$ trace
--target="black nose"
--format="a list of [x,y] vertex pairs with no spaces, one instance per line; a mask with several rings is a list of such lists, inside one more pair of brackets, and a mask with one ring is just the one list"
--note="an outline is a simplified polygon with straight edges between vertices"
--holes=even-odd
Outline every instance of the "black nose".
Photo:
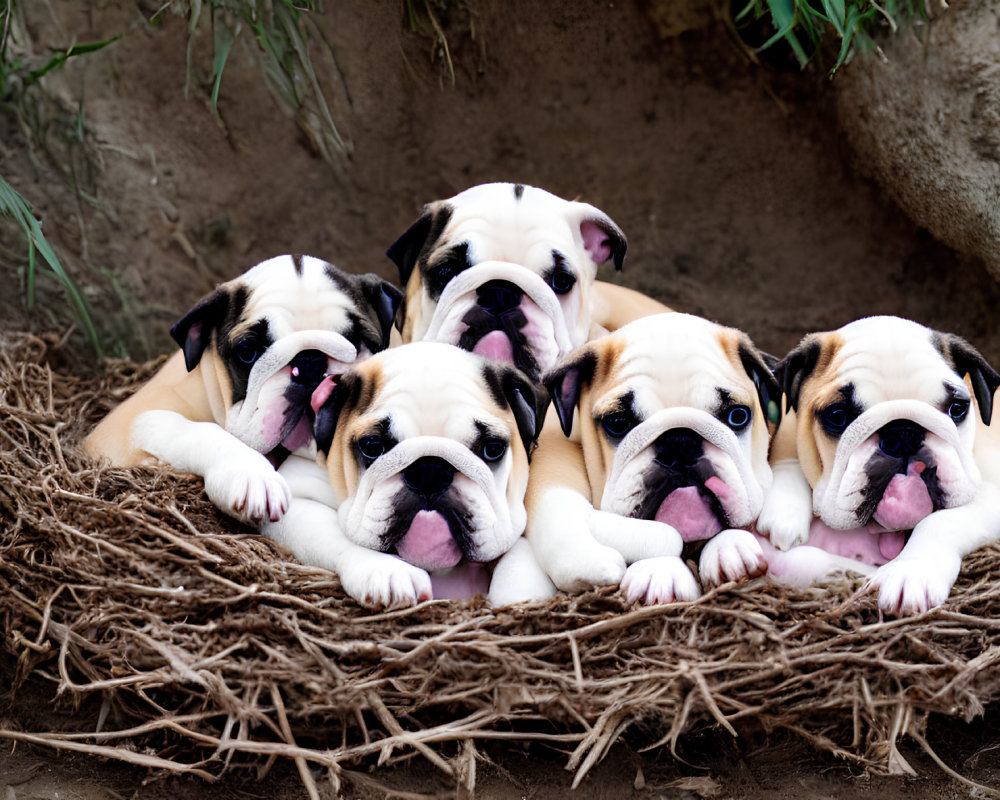
[[494,315],[499,315],[518,307],[523,296],[523,291],[509,281],[488,281],[477,289],[477,301],[479,306]]
[[691,429],[678,428],[666,432],[656,439],[655,446],[655,460],[662,465],[676,469],[681,469],[693,466],[703,454],[702,439]]
[[403,470],[403,480],[406,486],[419,496],[428,499],[434,499],[448,489],[452,482],[456,469],[442,459],[434,457],[423,457],[414,462],[410,466]]
[[290,363],[292,382],[303,385],[318,386],[324,377],[327,369],[328,361],[327,356],[317,350],[306,350],[297,354]]
[[894,458],[905,458],[916,454],[921,448],[925,435],[925,430],[915,423],[904,421],[896,421],[885,426],[878,431],[880,437],[879,448],[885,454]]

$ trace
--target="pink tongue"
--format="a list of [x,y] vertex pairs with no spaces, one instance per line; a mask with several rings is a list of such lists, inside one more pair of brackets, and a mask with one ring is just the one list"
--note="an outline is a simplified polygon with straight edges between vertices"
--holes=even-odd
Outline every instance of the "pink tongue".
[[497,330],[487,334],[479,340],[473,349],[474,353],[488,357],[495,360],[513,363],[513,353],[511,343],[508,337],[504,332]]
[[434,599],[463,599],[470,598],[478,594],[488,594],[490,579],[484,564],[473,562],[466,562],[446,572],[437,572],[431,573],[432,590]]
[[674,490],[664,499],[656,513],[654,520],[667,523],[677,529],[685,542],[702,540],[713,536],[721,530],[721,525],[711,508],[709,499],[703,496],[695,485]]
[[397,554],[409,563],[427,570],[445,569],[457,565],[464,555],[451,535],[447,522],[439,512],[422,510],[417,512],[409,529],[397,546]]
[[312,437],[312,427],[307,416],[304,413],[301,419],[283,441],[282,446],[293,452],[308,444]]
[[891,531],[879,534],[878,543],[879,550],[881,554],[886,560],[890,560],[899,555],[903,548],[905,543],[905,535],[903,531]]
[[933,512],[934,508],[926,486],[920,475],[926,465],[919,462],[914,462],[909,465],[907,475],[895,474],[886,489],[873,517],[878,524],[891,531],[911,530],[921,520]]

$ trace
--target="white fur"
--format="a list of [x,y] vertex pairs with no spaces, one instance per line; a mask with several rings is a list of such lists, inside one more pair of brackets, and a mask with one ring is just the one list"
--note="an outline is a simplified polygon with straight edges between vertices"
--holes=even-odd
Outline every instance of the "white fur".
[[621,591],[628,603],[639,602],[646,605],[671,603],[677,601],[691,601],[697,599],[701,593],[700,587],[683,560],[675,556],[646,559],[636,562],[629,567],[621,582]]
[[138,416],[132,428],[132,446],[149,453],[159,460],[178,470],[204,476],[206,492],[213,503],[230,516],[252,524],[280,518],[290,506],[291,494],[286,483],[265,457],[213,422],[194,422],[175,412],[163,410],[150,410]]
[[763,574],[768,568],[761,545],[755,536],[747,530],[731,529],[720,532],[709,540],[703,548],[699,562],[699,574],[704,585],[715,586],[727,581],[734,581]]

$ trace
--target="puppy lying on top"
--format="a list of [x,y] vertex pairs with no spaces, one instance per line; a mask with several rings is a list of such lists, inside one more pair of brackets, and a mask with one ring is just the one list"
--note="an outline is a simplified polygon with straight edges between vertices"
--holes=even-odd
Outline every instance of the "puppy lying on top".
[[651,603],[697,598],[701,588],[681,557],[684,546],[701,547],[699,570],[702,582],[710,585],[763,572],[762,548],[750,531],[772,478],[768,462],[769,422],[776,422],[780,391],[764,357],[745,334],[688,314],[668,313],[643,318],[574,351],[544,378],[564,435],[546,426],[534,458],[528,492],[528,538],[549,584],[539,575],[530,586],[532,599],[546,597],[555,588],[570,591],[619,582],[628,599]]
[[990,423],[1000,377],[975,349],[961,338],[894,317],[871,317],[851,323],[836,331],[809,335],[780,364],[777,371],[786,391],[788,411],[776,435],[772,460],[775,478],[758,523],[771,575],[793,584],[809,583],[845,569],[869,575],[869,585],[878,589],[880,607],[892,614],[920,613],[945,601],[959,573],[963,555],[1000,537],[1000,433]]
[[426,599],[491,593],[498,575],[518,581],[517,559],[531,560],[530,549],[523,539],[528,463],[549,400],[516,368],[439,343],[415,343],[388,350],[323,383],[314,395],[319,462],[292,456],[280,467],[294,494],[290,510],[279,522],[265,524],[264,533],[290,549],[302,562],[330,569],[338,574],[346,592],[363,605],[373,607],[410,605]]
[[224,512],[251,524],[279,518],[290,502],[289,489],[268,458],[279,462],[290,451],[313,448],[310,396],[325,375],[337,372],[386,346],[401,292],[375,275],[350,276],[320,259],[289,254],[267,260],[221,286],[198,303],[170,331],[180,348],[148,383],[109,414],[83,442],[91,456],[108,458],[114,466],[134,466],[162,462],[203,477],[209,499]]
[[668,310],[665,306],[632,290],[595,280],[598,266],[610,260],[618,271],[623,267],[627,246],[625,235],[608,215],[588,203],[567,201],[541,189],[521,184],[495,183],[472,187],[449,199],[428,203],[419,219],[388,248],[388,255],[396,263],[406,295],[401,324],[402,341],[443,341],[489,357],[513,363],[534,379],[555,365],[557,359],[589,339],[639,317]]

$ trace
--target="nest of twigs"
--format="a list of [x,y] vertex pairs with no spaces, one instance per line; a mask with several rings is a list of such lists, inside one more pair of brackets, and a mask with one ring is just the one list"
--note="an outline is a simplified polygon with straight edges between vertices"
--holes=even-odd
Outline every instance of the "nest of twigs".
[[787,731],[812,745],[876,773],[904,773],[908,766],[896,746],[908,735],[921,744],[932,712],[969,720],[1000,696],[1000,549],[986,549],[972,556],[945,607],[914,619],[882,620],[872,597],[855,593],[851,584],[791,593],[761,579],[723,587],[692,603],[631,609],[611,590],[555,599],[545,604],[494,610],[479,602],[436,601],[402,611],[372,614],[345,597],[332,574],[299,565],[274,545],[215,512],[196,479],[165,472],[114,470],[89,462],[75,445],[91,423],[148,377],[155,365],[114,364],[89,381],[55,368],[59,345],[32,336],[7,334],[0,337],[0,604],[3,683],[48,687],[53,723],[42,731],[6,723],[0,737],[73,750],[212,780],[239,766],[264,769],[277,759],[293,759],[312,794],[316,767],[325,768],[335,784],[350,767],[421,756],[466,788],[475,782],[476,743],[541,740],[563,749],[578,782],[628,729],[639,730],[648,745],[673,749],[684,737],[705,729]]

